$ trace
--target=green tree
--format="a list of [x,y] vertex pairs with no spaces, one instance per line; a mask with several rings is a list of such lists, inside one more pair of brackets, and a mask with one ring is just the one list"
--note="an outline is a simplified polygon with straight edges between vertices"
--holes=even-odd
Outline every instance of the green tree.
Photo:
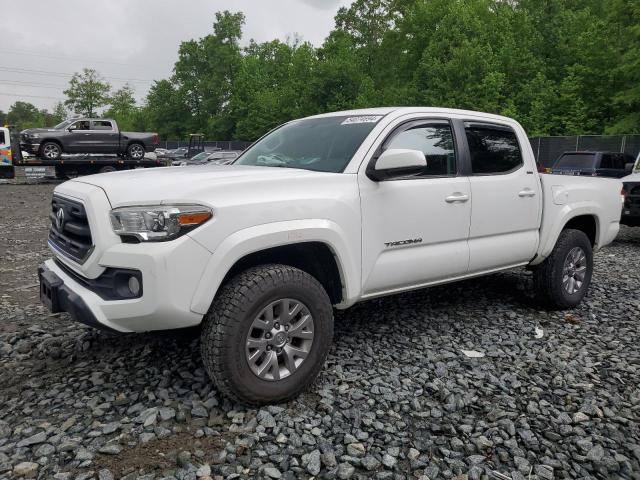
[[154,83],[149,92],[146,98],[146,104],[143,108],[141,114],[134,117],[134,122],[144,123],[148,129],[155,131],[163,138],[168,139],[178,139],[186,136],[190,123],[190,113],[186,103],[177,90],[169,80],[161,80]]
[[314,113],[361,107],[416,104],[481,110],[511,116],[520,121],[532,135],[619,132],[640,132],[640,4],[635,0],[477,0],[357,0],[337,11],[335,25],[319,49],[298,39],[287,41],[250,42],[246,48],[240,48],[244,18],[243,13],[217,12],[211,34],[181,43],[172,78],[155,84],[145,106],[132,115],[136,125],[153,125],[154,129],[174,136],[199,131],[214,139],[254,139],[284,121]]
[[41,122],[43,121],[41,111],[37,109],[34,105],[28,102],[16,101],[10,108],[7,115],[7,121],[9,124],[14,126],[16,131],[20,131],[27,128],[41,127],[46,126]]
[[224,138],[230,135],[233,127],[226,112],[236,74],[242,61],[242,51],[239,43],[245,18],[243,13],[216,12],[216,20],[213,25],[213,33],[203,38],[182,43],[179,49],[179,57],[174,68],[173,81],[191,113],[190,118],[186,118],[188,128],[193,132],[203,132],[213,136]]
[[57,102],[52,113],[52,118],[54,123],[56,124],[61,122],[67,118],[68,116],[68,112],[63,102]]
[[132,130],[134,124],[137,120],[136,118],[139,110],[136,105],[136,101],[134,95],[134,90],[129,84],[125,84],[124,86],[112,94],[109,101],[110,107],[104,112],[104,116],[110,118],[115,118],[121,130]]
[[614,76],[616,89],[613,98],[615,110],[613,122],[607,129],[607,133],[640,133],[640,5],[637,1],[629,0],[612,0],[609,20],[611,24],[618,28],[610,28],[620,60],[615,69]]
[[95,70],[85,68],[82,73],[75,73],[69,83],[69,88],[63,92],[67,97],[65,104],[76,112],[89,117],[96,115],[98,109],[109,103],[109,96],[110,86]]

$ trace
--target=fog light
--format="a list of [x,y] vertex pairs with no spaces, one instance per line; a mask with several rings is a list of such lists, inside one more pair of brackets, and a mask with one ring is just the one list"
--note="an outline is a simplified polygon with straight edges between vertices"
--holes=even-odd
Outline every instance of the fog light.
[[135,276],[131,276],[128,281],[128,287],[131,292],[133,296],[137,296],[140,292],[140,284],[139,280]]

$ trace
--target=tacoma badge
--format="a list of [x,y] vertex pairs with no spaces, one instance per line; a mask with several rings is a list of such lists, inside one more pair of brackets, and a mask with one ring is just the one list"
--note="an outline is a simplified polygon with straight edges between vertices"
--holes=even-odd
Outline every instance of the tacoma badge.
[[387,248],[392,247],[411,244],[422,243],[422,238],[417,238],[415,239],[409,239],[400,241],[386,242],[385,241],[385,245]]

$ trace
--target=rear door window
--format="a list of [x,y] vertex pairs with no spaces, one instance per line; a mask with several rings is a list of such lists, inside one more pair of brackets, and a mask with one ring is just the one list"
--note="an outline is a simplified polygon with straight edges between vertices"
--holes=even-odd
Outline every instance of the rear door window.
[[472,174],[477,175],[503,174],[512,172],[520,168],[524,163],[519,143],[515,132],[508,127],[479,124],[465,124],[466,137],[469,145],[471,160]]
[[104,130],[108,131],[113,129],[111,121],[97,120],[96,121],[92,121],[92,130]]
[[615,168],[614,163],[614,155],[610,154],[602,154],[600,165],[600,168],[605,169],[611,169]]
[[625,166],[625,155],[621,153],[620,154],[616,154],[614,163],[615,167],[613,168],[620,170],[624,170]]

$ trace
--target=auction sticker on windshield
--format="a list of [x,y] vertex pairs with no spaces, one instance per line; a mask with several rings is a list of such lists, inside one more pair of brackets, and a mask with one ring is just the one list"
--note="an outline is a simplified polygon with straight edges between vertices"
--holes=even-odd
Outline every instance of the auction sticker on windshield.
[[370,115],[372,116],[360,116],[350,117],[344,120],[341,124],[342,125],[358,124],[365,123],[376,123],[383,117],[381,116]]

